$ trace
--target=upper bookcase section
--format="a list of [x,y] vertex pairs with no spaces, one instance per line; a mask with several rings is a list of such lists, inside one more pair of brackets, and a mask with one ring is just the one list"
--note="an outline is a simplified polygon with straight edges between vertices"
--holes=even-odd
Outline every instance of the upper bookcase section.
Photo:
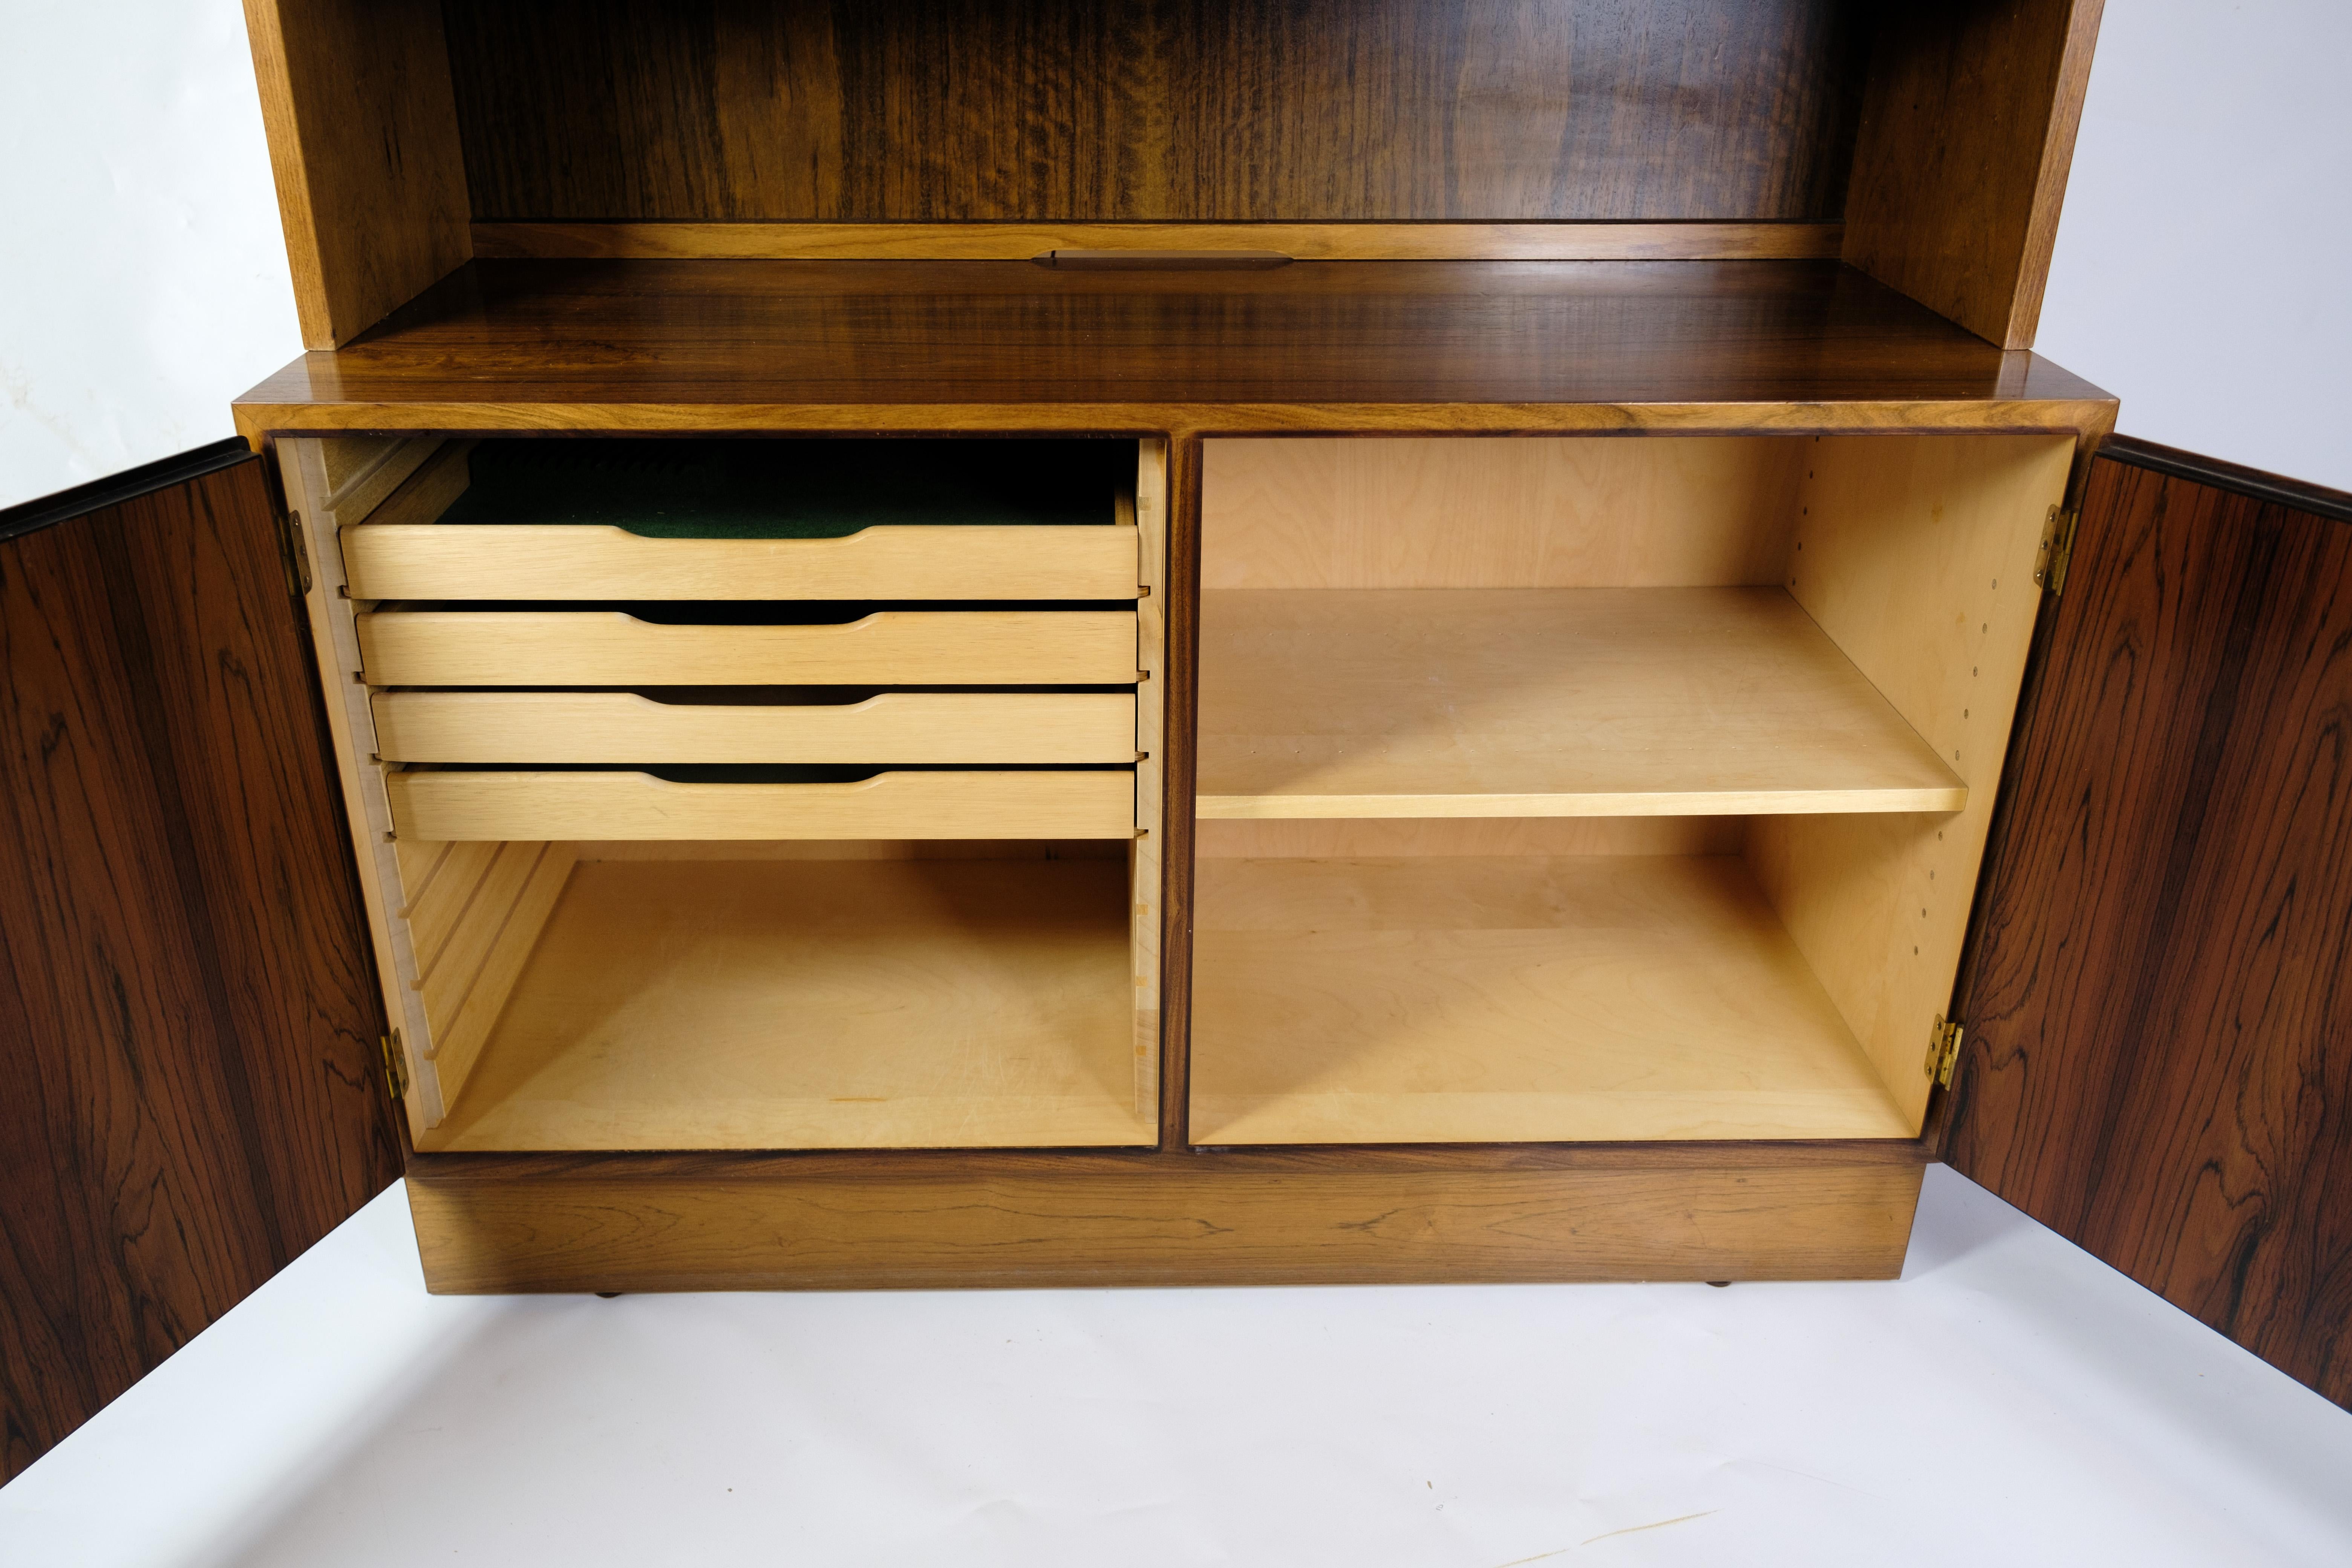
[[1884,7],[1840,0],[903,0],[831,5],[764,0],[246,0],[307,343],[338,348],[474,258],[1021,259],[1052,249],[1263,250],[1314,260],[1843,259],[2003,349],[2031,346],[2101,0],[1931,0]]

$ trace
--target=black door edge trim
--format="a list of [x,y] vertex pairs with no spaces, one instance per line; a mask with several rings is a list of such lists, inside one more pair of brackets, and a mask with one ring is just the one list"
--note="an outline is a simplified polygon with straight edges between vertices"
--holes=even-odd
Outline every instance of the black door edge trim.
[[235,437],[0,510],[0,541],[10,540],[114,506],[162,489],[196,479],[256,458],[243,438]]
[[2352,494],[2126,437],[2116,436],[2101,443],[2095,455],[2263,500],[2352,523]]

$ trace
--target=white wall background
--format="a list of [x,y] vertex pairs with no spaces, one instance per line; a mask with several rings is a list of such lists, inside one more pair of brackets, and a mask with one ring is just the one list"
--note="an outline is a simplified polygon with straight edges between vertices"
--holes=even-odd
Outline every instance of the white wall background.
[[[2042,319],[2041,351],[2120,395],[2124,432],[2338,488],[2352,489],[2352,99],[2340,79],[2352,49],[2352,5],[2346,0],[2109,0]],[[238,0],[0,0],[0,506],[42,495],[232,434],[228,400],[301,352]]]
[[0,506],[33,498],[234,434],[228,401],[298,354],[301,348],[242,11],[235,0],[0,0]]
[[2352,4],[2345,0],[2107,0],[2036,349],[2121,397],[2121,432],[2337,489],[2352,489],[2352,99],[2343,71],[2352,54]]

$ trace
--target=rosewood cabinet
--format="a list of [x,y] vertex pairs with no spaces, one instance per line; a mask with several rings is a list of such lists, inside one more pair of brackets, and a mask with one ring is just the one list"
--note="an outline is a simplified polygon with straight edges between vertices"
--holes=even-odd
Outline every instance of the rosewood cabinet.
[[[317,679],[269,689],[289,745],[212,757],[208,788],[267,764],[327,793],[247,848],[335,869],[342,1008],[288,1009],[259,925],[184,962],[233,1001],[252,1070],[370,1074],[339,1212],[388,1180],[392,1111],[429,1282],[443,1291],[1378,1280],[1889,1278],[1900,1268],[1924,1164],[1945,1157],[2341,1402],[2347,1243],[2323,1194],[2352,1159],[2347,1056],[2346,499],[2114,438],[2115,400],[2030,350],[2098,10],[2094,0],[1918,6],[1881,23],[1824,0],[1723,6],[1507,0],[1294,7],[454,5],[248,0],[308,353],[236,403],[276,486],[200,595],[276,597]],[[213,819],[165,805],[74,840],[169,844],[210,889]],[[8,909],[11,957],[80,919],[64,885]],[[115,1037],[63,1005],[42,1037],[62,1061]]]

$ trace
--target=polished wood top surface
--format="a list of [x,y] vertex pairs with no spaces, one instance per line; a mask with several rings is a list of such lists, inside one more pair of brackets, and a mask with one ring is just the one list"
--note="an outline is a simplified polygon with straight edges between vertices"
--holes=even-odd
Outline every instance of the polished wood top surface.
[[1323,262],[1258,270],[1066,270],[1021,261],[519,260],[472,262],[341,351],[310,353],[237,401],[246,434],[301,430],[1058,428],[1218,433],[1343,430],[2111,428],[2113,399],[2036,355],[2001,351],[1853,269],[1832,262]]

